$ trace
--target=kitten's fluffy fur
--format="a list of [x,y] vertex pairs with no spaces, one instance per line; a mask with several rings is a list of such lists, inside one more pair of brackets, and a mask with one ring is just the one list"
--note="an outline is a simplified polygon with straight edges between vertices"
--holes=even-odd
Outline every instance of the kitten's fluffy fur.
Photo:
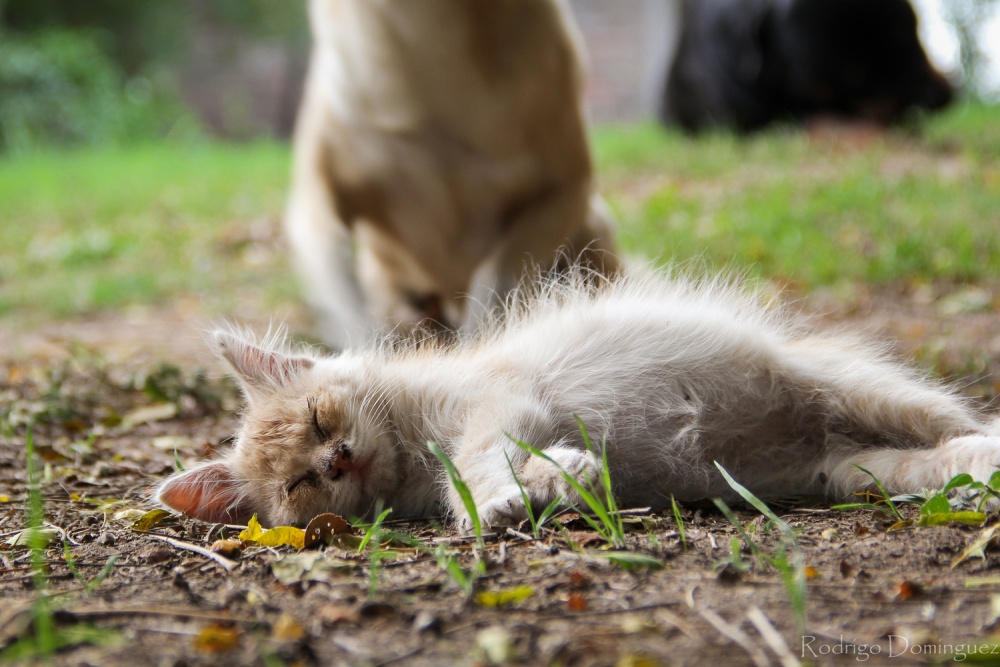
[[521,520],[526,512],[503,453],[509,457],[533,503],[544,505],[562,494],[570,504],[577,499],[552,464],[525,454],[508,436],[536,445],[581,480],[596,475],[600,460],[585,449],[574,415],[580,416],[596,443],[604,439],[615,492],[626,505],[664,506],[672,495],[681,500],[730,495],[730,489],[714,467],[716,460],[759,496],[821,492],[837,498],[866,487],[871,479],[850,464],[858,463],[879,477],[891,493],[940,486],[960,471],[985,480],[1000,465],[1000,430],[948,389],[887,358],[885,352],[855,338],[811,333],[800,319],[730,280],[700,281],[653,272],[636,272],[596,285],[579,276],[549,284],[515,303],[477,338],[449,345],[357,350],[331,356],[289,353],[273,341],[254,343],[241,333],[218,332],[217,345],[243,384],[248,404],[235,447],[226,457],[173,476],[160,485],[158,496],[164,504],[209,521],[244,522],[255,511],[266,525],[303,523],[322,511],[351,516],[370,513],[379,502],[403,516],[427,516],[443,508],[465,523],[465,509],[425,444],[435,440],[449,453],[470,489],[483,520],[489,524]]

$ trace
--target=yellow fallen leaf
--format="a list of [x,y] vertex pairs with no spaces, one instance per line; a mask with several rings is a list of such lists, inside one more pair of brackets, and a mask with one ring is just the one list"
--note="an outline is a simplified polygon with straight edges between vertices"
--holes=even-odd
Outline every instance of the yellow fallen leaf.
[[249,521],[246,529],[241,532],[238,537],[240,540],[254,542],[263,534],[263,530],[257,518],[256,514],[254,514]]
[[499,591],[483,591],[476,595],[475,599],[476,603],[482,606],[494,608],[519,602],[534,596],[534,589],[530,586],[525,585]]
[[6,495],[0,495],[0,503],[9,503],[10,501],[10,497]]
[[258,545],[271,547],[284,546],[291,546],[297,549],[303,549],[305,536],[304,530],[299,528],[288,526],[281,526],[270,529],[264,532],[256,542]]
[[169,511],[162,509],[153,509],[141,515],[132,526],[133,530],[143,531],[147,531],[156,526],[172,515]]
[[255,514],[248,523],[248,527],[238,535],[240,540],[257,544],[261,546],[275,547],[280,546],[291,546],[297,549],[303,549],[305,544],[305,530],[290,526],[280,526],[264,531]]

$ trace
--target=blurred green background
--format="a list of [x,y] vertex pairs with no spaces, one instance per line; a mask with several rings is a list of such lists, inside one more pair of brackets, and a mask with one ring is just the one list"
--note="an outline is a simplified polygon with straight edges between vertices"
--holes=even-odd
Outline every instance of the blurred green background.
[[[23,325],[143,304],[158,305],[193,298],[205,312],[227,313],[250,301],[264,309],[297,301],[297,289],[287,263],[280,222],[287,187],[290,155],[287,138],[293,124],[309,40],[303,4],[247,0],[0,0],[0,318]],[[722,133],[692,139],[645,122],[596,125],[592,134],[601,188],[619,217],[621,242],[628,252],[658,261],[697,258],[709,267],[735,267],[807,291],[822,287],[849,290],[851,285],[996,283],[1000,266],[1000,110],[976,97],[974,89],[947,112],[890,131],[777,129],[746,139]]]

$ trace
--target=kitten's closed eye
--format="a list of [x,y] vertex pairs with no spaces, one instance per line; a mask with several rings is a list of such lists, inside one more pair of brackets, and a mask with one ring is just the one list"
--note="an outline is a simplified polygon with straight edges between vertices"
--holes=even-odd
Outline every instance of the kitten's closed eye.
[[312,425],[315,432],[321,441],[325,441],[330,439],[331,434],[320,425],[317,402],[315,398],[311,398],[307,400],[307,404],[311,412]]
[[312,485],[315,481],[313,473],[309,473],[294,480],[287,485],[286,490],[287,495],[290,495],[298,489],[304,484],[308,485]]

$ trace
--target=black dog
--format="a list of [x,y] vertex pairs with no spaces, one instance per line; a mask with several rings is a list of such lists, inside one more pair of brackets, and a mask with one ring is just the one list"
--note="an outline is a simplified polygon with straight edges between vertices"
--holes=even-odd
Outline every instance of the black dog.
[[907,0],[685,0],[683,24],[677,52],[668,76],[660,118],[666,125],[678,124],[692,133],[715,125],[750,132],[778,120],[800,121],[821,114],[868,119],[885,125],[896,121],[910,108],[939,109],[950,102],[953,90],[944,77],[931,66],[916,34],[916,15]]

